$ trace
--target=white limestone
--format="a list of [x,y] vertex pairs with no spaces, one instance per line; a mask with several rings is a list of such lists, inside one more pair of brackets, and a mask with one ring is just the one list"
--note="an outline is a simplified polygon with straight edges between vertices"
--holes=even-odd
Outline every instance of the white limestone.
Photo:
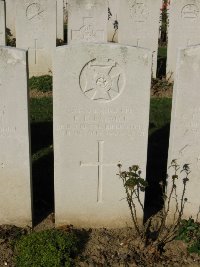
[[57,38],[63,40],[64,38],[64,0],[59,0],[55,1],[57,2]]
[[[118,170],[117,165],[120,160],[125,169],[137,163],[141,168],[145,178],[149,115],[150,87],[152,57],[151,53],[145,49],[114,44],[77,44],[57,48],[55,53],[54,72],[54,145],[55,215],[56,225],[71,224],[82,227],[120,227],[130,223],[130,214],[125,197],[125,193],[122,182],[116,174]],[[143,215],[139,211],[140,220]]]
[[118,33],[117,26],[120,26],[116,23],[118,22],[119,4],[119,0],[109,0],[108,3],[110,13],[108,15],[108,41],[111,42],[118,42]]
[[52,68],[52,58],[53,52],[56,46],[56,1],[48,0],[39,0],[36,2],[32,0],[18,0],[17,3],[16,30],[16,46],[19,48],[28,49],[29,63],[29,68],[30,76],[37,76],[47,74],[49,74]]
[[150,49],[153,53],[153,76],[156,77],[157,65],[157,55],[158,45],[159,29],[160,9],[162,5],[162,0],[125,0],[124,1],[120,1],[118,18],[119,22],[118,37],[118,42],[122,44],[131,45]]
[[16,0],[7,0],[5,1],[6,7],[6,28],[8,28],[14,39],[16,36],[15,26],[16,10]]
[[[200,46],[195,46],[190,48],[181,50],[177,64],[177,71],[175,75],[175,82],[173,96],[173,102],[170,137],[168,166],[173,159],[177,159],[178,165],[190,164],[191,172],[189,176],[190,181],[188,182],[186,190],[186,197],[188,200],[184,214],[187,217],[193,216],[195,219],[198,212],[200,204],[199,194],[200,186],[200,109],[200,105],[199,107],[200,99],[199,89],[200,79]],[[181,179],[185,177],[183,173],[181,173],[177,181],[178,185],[177,188],[177,192],[180,198],[183,187]],[[169,168],[170,174],[172,174],[172,170]]]
[[5,39],[5,3],[4,1],[0,1],[0,45],[5,45],[6,40]]
[[22,50],[0,46],[0,148],[0,185],[0,224],[13,224],[19,226],[31,226],[32,222],[31,205],[31,183],[29,137],[28,99],[27,78],[27,53]]
[[108,9],[108,4],[107,0],[69,0],[68,3],[68,43],[93,42],[107,42],[107,31]]
[[168,42],[167,65],[167,75],[172,81],[174,78],[174,74],[176,66],[177,54],[180,47],[184,48],[191,45],[196,45],[200,43],[200,0],[183,0],[175,1],[177,0],[172,0],[170,5],[169,14]]

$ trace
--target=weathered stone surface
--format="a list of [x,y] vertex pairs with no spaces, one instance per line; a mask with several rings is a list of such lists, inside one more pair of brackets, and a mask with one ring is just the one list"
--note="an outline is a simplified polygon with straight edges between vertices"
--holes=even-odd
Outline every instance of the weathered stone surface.
[[57,2],[57,37],[58,39],[62,39],[63,41],[64,37],[64,0],[59,0],[55,1]]
[[17,0],[16,32],[16,46],[19,48],[28,49],[29,63],[29,68],[30,76],[35,76],[47,74],[51,71],[52,67],[52,55],[54,50],[56,46],[56,1],[48,0],[40,0],[36,2],[33,0]]
[[118,42],[118,22],[119,4],[119,0],[109,0],[108,3],[109,8],[108,19],[108,41],[111,42]]
[[16,0],[7,0],[5,1],[6,7],[6,28],[10,29],[9,30],[12,35],[14,39],[16,35],[15,29],[15,25],[16,11]]
[[0,192],[0,224],[12,224],[20,226],[32,225],[31,202],[31,183],[29,137],[28,99],[27,78],[27,55],[25,51],[13,48],[0,47],[0,148],[0,177],[1,181]]
[[[130,222],[130,215],[125,198],[125,193],[122,183],[116,174],[118,170],[117,165],[120,160],[125,169],[137,163],[141,168],[145,178],[149,115],[150,88],[152,55],[148,50],[139,48],[114,44],[81,44],[56,48],[54,67],[54,137],[55,183],[55,207],[56,225],[69,224],[84,227],[121,227]],[[142,218],[143,213],[139,212],[138,217]]]
[[175,72],[177,56],[178,52],[178,48],[184,48],[191,45],[196,45],[200,43],[200,0],[180,0],[178,1],[172,0],[170,5],[169,14],[168,42],[167,65],[167,75],[172,81],[174,78],[174,72]]
[[[200,184],[200,107],[199,105],[200,101],[199,87],[200,81],[200,46],[195,46],[190,48],[181,50],[180,53],[177,65],[177,71],[175,75],[175,81],[173,97],[173,102],[170,137],[169,152],[169,159],[168,166],[173,159],[177,159],[178,165],[190,164],[191,172],[189,176],[190,181],[188,183],[185,196],[188,200],[185,209],[184,215],[187,217],[191,216],[195,219],[198,212],[200,204],[199,196]],[[177,192],[180,200],[181,193],[183,189],[182,178],[185,178],[184,173],[181,173],[177,182],[178,183]],[[172,169],[169,168],[170,174],[172,174]],[[174,210],[175,208],[175,203],[174,204]]]
[[0,1],[0,45],[5,45],[5,3],[4,1]]
[[69,0],[68,3],[68,43],[93,42],[91,43],[98,42],[107,42],[107,31],[108,9],[108,4],[107,0]]
[[122,44],[131,45],[150,49],[153,53],[153,76],[156,77],[157,65],[157,55],[158,45],[159,29],[160,9],[162,4],[162,0],[144,0],[140,1],[136,0],[123,0],[125,1],[120,1],[119,6],[119,11],[118,18],[119,22],[118,37],[118,42]]

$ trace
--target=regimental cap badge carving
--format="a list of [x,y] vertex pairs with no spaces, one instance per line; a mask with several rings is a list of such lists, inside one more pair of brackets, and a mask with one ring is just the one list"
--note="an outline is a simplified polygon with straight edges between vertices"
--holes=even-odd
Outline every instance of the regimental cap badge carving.
[[196,19],[199,15],[199,9],[197,5],[193,4],[189,4],[185,5],[182,9],[182,13],[181,11],[182,18],[187,19]]
[[80,75],[79,82],[80,80],[80,87],[84,95],[88,98],[93,101],[102,102],[104,103],[112,101],[121,95],[123,91],[125,84],[125,75],[123,69],[119,65],[119,64],[111,59],[101,60],[94,59],[85,64],[85,65],[82,69]]

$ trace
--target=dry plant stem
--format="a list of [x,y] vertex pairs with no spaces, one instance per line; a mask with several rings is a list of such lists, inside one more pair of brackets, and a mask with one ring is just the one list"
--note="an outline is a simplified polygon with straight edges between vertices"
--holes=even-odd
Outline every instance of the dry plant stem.
[[128,189],[125,185],[127,180],[125,179],[127,178],[123,178],[121,174],[121,170],[120,172],[120,177],[121,177],[123,181],[123,185],[125,189],[126,192],[128,205],[131,212],[132,221],[133,221],[135,228],[138,234],[141,235],[141,234],[138,223],[137,218],[136,206],[135,205],[132,199],[133,199],[133,195],[134,191],[132,189],[131,192],[131,196]]

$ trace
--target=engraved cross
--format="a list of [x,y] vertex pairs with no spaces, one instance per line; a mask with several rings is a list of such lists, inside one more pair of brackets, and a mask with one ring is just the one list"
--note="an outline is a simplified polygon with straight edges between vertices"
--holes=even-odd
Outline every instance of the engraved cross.
[[29,50],[33,50],[34,52],[34,63],[37,64],[37,52],[38,50],[42,50],[44,48],[39,48],[38,45],[38,40],[36,39],[34,39],[34,47],[29,47],[28,51]]
[[103,198],[102,196],[103,194],[103,167],[106,166],[117,166],[117,163],[104,163],[103,160],[104,141],[98,141],[98,160],[97,162],[85,163],[84,164],[81,160],[80,165],[82,167],[98,167],[98,176],[97,193],[97,203],[101,203]]
[[96,41],[103,41],[104,31],[102,30],[97,30],[94,23],[94,19],[91,17],[86,17],[84,18],[83,19],[83,26],[78,30],[71,30],[71,40],[79,41],[79,40],[87,42]]

